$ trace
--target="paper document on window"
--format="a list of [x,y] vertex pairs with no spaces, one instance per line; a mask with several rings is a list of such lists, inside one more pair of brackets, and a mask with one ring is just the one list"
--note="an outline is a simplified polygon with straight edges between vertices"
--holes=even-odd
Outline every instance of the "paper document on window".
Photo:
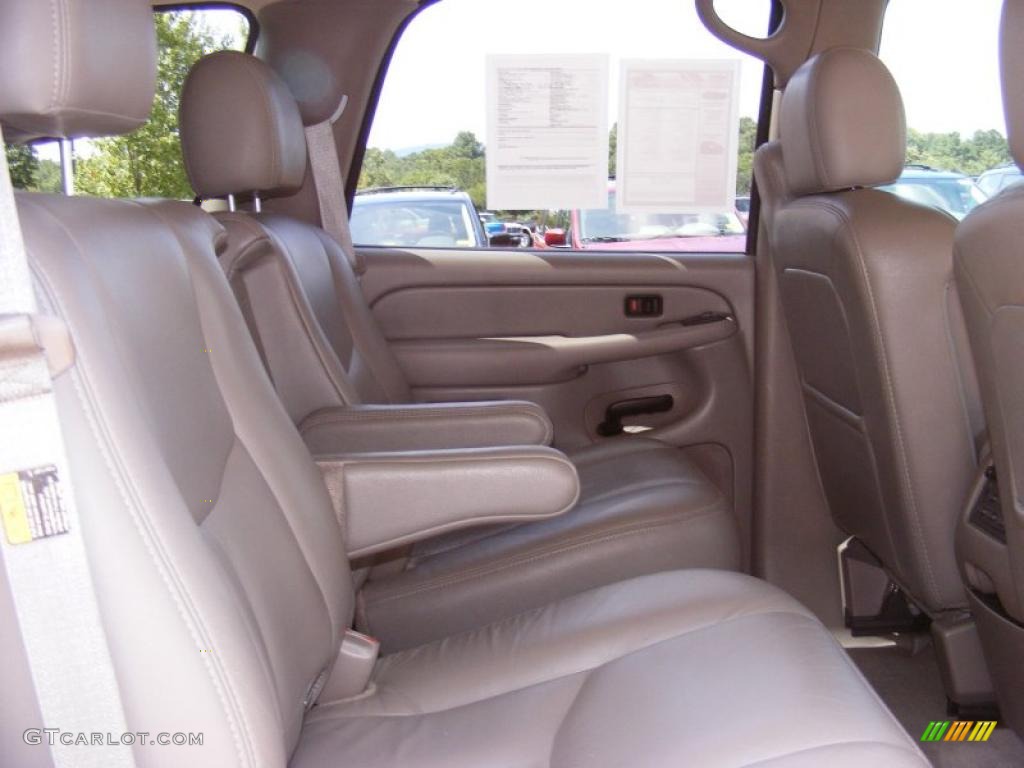
[[607,195],[608,157],[608,57],[601,55],[505,55],[487,57],[487,206],[493,209],[514,210],[606,207]]
[[617,147],[617,209],[624,212],[702,213],[730,211],[734,209],[739,124],[738,109],[740,67],[738,60],[627,60],[622,62]]

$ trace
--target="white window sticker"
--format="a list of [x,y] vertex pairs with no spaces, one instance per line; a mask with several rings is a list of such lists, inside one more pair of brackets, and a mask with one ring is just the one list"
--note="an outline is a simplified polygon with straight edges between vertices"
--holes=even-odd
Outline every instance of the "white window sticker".
[[738,98],[740,69],[738,60],[623,60],[621,70],[617,156],[617,209],[624,212],[703,213],[730,211],[734,208],[739,125]]
[[502,210],[564,209],[605,207],[607,198],[608,145],[608,57],[603,55],[500,55],[487,58],[487,207]]

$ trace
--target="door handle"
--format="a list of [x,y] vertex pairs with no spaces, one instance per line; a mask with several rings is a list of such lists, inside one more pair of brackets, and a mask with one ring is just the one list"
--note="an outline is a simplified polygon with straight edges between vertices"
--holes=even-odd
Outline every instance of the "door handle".
[[605,413],[605,420],[598,425],[597,432],[600,436],[609,437],[618,435],[625,431],[621,420],[627,417],[644,414],[661,413],[670,411],[674,404],[674,398],[668,394],[656,396],[636,398],[616,402],[609,405]]

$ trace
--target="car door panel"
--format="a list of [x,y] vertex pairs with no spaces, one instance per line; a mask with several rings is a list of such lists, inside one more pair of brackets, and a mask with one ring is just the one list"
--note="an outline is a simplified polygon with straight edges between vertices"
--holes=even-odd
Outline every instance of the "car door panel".
[[[754,271],[752,259],[742,254],[625,254],[569,251],[403,250],[368,248],[360,251],[367,266],[361,284],[375,317],[395,353],[419,402],[519,398],[540,403],[553,418],[557,446],[569,450],[605,440],[598,430],[611,404],[636,398],[672,396],[669,410],[626,418],[627,432],[639,431],[684,449],[733,496],[741,526],[748,531],[752,472]],[[626,317],[626,297],[660,295],[663,311],[657,317]]]

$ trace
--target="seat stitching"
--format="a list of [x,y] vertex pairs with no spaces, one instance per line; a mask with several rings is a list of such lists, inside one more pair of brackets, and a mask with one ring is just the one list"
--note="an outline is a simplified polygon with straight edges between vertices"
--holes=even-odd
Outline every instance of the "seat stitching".
[[48,111],[54,111],[59,103],[58,96],[61,83],[60,63],[62,52],[67,50],[70,46],[62,45],[58,27],[58,0],[50,0],[50,7],[53,54],[52,83]]
[[542,438],[544,442],[551,441],[552,431],[550,422],[532,409],[524,406],[515,407],[489,408],[430,409],[402,410],[400,406],[393,411],[383,410],[372,410],[368,411],[329,409],[312,414],[303,421],[299,427],[300,432],[304,435],[318,428],[342,424],[386,421],[422,421],[427,426],[438,420],[458,420],[464,417],[478,416],[523,420],[540,427],[543,432]]
[[391,410],[384,409],[363,411],[353,410],[331,410],[310,416],[303,425],[318,426],[322,424],[345,423],[351,421],[383,419],[405,419],[469,415],[487,415],[496,413],[502,415],[522,415],[540,421],[539,417],[529,408],[485,408],[429,409],[403,410],[401,405]]
[[655,521],[643,521],[642,525],[633,524],[614,531],[584,537],[568,543],[530,554],[510,557],[506,562],[495,561],[426,583],[367,601],[369,606],[378,605],[423,593],[448,587],[484,576],[489,576],[569,552],[648,532],[673,525],[684,525],[715,513],[714,504],[709,504],[697,513],[680,519],[678,515]]

